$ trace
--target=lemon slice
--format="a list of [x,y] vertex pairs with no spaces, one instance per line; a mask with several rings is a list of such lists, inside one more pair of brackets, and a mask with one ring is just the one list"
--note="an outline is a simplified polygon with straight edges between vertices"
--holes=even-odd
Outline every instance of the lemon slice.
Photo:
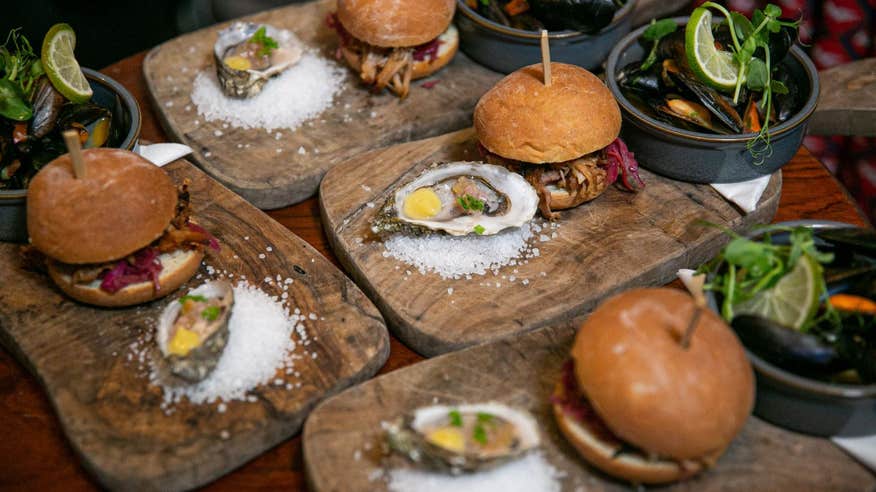
[[794,267],[770,289],[761,292],[751,299],[734,306],[735,315],[746,314],[754,314],[774,321],[782,325],[799,329],[813,316],[818,308],[823,287],[822,276],[822,269],[818,262],[807,255],[802,255]]
[[733,58],[733,54],[716,48],[712,30],[712,14],[707,8],[697,8],[693,12],[686,26],[685,35],[685,50],[688,63],[691,69],[701,80],[718,89],[731,90],[735,88],[737,82],[739,67]]
[[74,50],[76,42],[76,37],[72,27],[64,23],[54,24],[47,33],[42,44],[41,55],[41,62],[52,85],[65,97],[75,103],[83,103],[89,101],[92,95],[92,89],[74,56]]

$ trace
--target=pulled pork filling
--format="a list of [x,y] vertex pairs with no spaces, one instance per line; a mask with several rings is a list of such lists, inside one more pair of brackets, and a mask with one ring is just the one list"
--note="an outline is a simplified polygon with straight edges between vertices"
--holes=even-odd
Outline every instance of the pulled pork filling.
[[58,262],[64,272],[71,276],[72,282],[78,284],[87,284],[101,279],[100,289],[110,293],[114,293],[130,285],[147,281],[152,282],[156,291],[160,290],[159,278],[163,267],[159,259],[159,255],[182,249],[193,250],[208,247],[215,250],[219,249],[218,241],[207,231],[200,226],[190,222],[190,211],[188,181],[186,181],[179,188],[176,214],[161,237],[149,245],[119,260],[99,264],[79,265],[69,265]]
[[565,162],[535,164],[506,158],[491,152],[479,143],[479,151],[487,162],[505,167],[512,171],[522,175],[535,189],[539,197],[539,209],[544,217],[552,220],[557,218],[557,214],[553,212],[551,190],[565,190],[571,197],[573,202],[582,203],[598,197],[608,185],[612,184],[620,178],[621,182],[626,189],[633,191],[645,185],[638,174],[636,161],[619,137],[603,149]]
[[[438,56],[439,47],[442,42],[437,38],[419,46],[390,48],[378,47],[367,44],[349,34],[338,20],[337,16],[333,13],[327,17],[327,25],[338,33],[341,47],[353,53],[358,57],[360,68],[360,77],[367,84],[373,86],[375,91],[380,91],[387,87],[401,98],[407,97],[413,73],[414,62],[427,60],[434,61]],[[335,57],[341,58],[340,47]]]

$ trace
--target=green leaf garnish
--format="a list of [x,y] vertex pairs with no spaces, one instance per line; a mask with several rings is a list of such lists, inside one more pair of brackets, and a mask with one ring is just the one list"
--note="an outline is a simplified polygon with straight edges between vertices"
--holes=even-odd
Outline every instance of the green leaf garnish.
[[218,306],[210,306],[206,308],[201,312],[201,317],[209,321],[213,321],[217,319],[221,312],[221,308]]
[[467,194],[460,197],[457,197],[457,201],[462,208],[467,211],[483,211],[485,206],[485,202],[473,196]]
[[258,55],[263,56],[270,55],[273,50],[278,48],[279,45],[276,40],[266,34],[266,26],[261,26],[248,41],[252,43],[258,44],[262,47],[258,50]]
[[463,423],[461,413],[457,410],[451,410],[448,414],[449,419],[452,426],[458,427],[462,427]]
[[643,33],[642,37],[646,40],[653,42],[650,52],[640,67],[642,70],[646,70],[652,66],[657,60],[657,48],[660,39],[676,31],[678,27],[677,23],[672,19],[659,19],[659,21],[652,19],[651,23]]
[[482,225],[478,224],[473,228],[473,232],[479,235],[481,235],[484,233],[485,229]]
[[206,302],[207,298],[202,295],[184,295],[186,296],[182,296],[179,300],[180,304],[185,304],[186,301],[191,300],[197,302]]
[[482,424],[476,424],[473,429],[473,433],[472,437],[474,440],[482,445],[486,445],[487,441],[487,435],[486,430]]
[[475,415],[477,416],[477,421],[480,423],[489,423],[493,421],[494,417],[493,415],[485,412],[479,412]]

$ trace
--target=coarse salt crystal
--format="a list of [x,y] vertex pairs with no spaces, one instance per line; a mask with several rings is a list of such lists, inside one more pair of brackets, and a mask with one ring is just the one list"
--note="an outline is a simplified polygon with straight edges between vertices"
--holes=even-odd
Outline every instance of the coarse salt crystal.
[[297,151],[298,154],[300,155],[304,155],[307,153],[305,148],[302,146],[300,146]]
[[266,257],[267,256],[263,253],[260,253],[258,256],[259,259],[265,259]]
[[387,485],[391,492],[441,492],[448,491],[489,492],[559,492],[563,489],[560,481],[565,475],[546,460],[542,453],[530,453],[525,456],[496,468],[468,474],[455,475],[412,468],[398,468],[390,470]]

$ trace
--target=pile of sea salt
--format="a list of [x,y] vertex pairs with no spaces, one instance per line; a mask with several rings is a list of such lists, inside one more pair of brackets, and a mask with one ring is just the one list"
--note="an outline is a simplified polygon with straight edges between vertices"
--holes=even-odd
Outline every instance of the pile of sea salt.
[[393,492],[439,492],[456,491],[479,492],[558,492],[562,489],[560,481],[566,474],[556,469],[539,453],[530,453],[524,457],[496,468],[475,473],[463,474],[455,476],[441,473],[406,468],[392,469],[389,473],[387,479],[389,490]]
[[[271,295],[245,281],[240,281],[234,287],[234,306],[229,321],[229,338],[217,365],[207,378],[196,384],[181,384],[178,380],[168,377],[159,352],[148,336],[131,345],[132,355],[142,363],[149,353],[153,354],[149,366],[148,376],[152,384],[161,388],[163,392],[162,410],[170,414],[172,405],[185,399],[196,404],[220,402],[218,409],[221,413],[226,408],[224,402],[235,400],[254,402],[258,399],[250,391],[262,385],[284,386],[288,391],[302,384],[285,381],[286,375],[300,375],[295,369],[295,361],[305,356],[295,353],[296,345],[306,346],[310,344],[309,336],[303,322],[306,318],[297,308],[290,314],[287,307],[279,297]],[[311,313],[310,319],[316,319],[315,315]],[[310,357],[315,358],[315,351]]]
[[384,242],[383,257],[391,257],[406,263],[423,274],[428,272],[437,274],[446,279],[471,278],[472,275],[484,275],[488,272],[498,275],[500,268],[507,266],[515,266],[526,263],[531,259],[540,256],[540,251],[537,245],[548,241],[557,237],[558,224],[532,221],[520,227],[508,229],[497,234],[488,236],[469,235],[463,236],[452,236],[441,234],[431,234],[419,237],[397,234],[390,237]]
[[258,95],[247,99],[237,99],[226,96],[220,88],[215,71],[211,68],[200,73],[195,78],[191,97],[199,114],[209,121],[223,120],[238,128],[263,128],[269,131],[282,128],[294,130],[305,121],[320,114],[331,105],[336,94],[340,92],[347,72],[336,63],[306,50],[300,60],[287,70],[270,80]]

